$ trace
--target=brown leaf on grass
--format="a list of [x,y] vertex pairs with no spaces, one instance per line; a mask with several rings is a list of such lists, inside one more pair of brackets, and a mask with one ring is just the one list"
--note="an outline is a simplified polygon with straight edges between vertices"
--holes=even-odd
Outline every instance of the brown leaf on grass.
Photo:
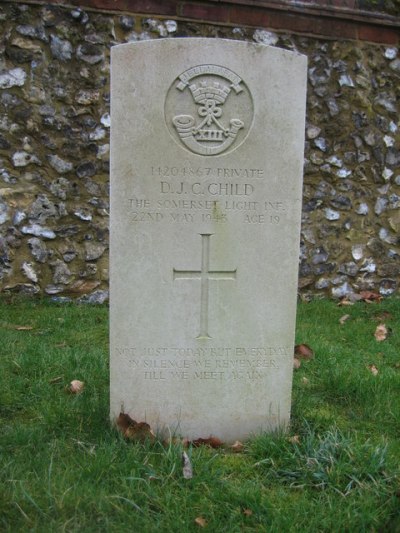
[[294,435],[288,438],[289,442],[291,442],[293,444],[300,444],[300,436],[298,435]]
[[207,522],[206,521],[203,517],[199,516],[194,521],[198,526],[203,527],[203,528],[207,526]]
[[138,423],[134,420],[126,413],[121,412],[118,417],[116,421],[117,428],[123,433],[127,430],[130,425],[134,425]]
[[379,371],[377,367],[373,364],[369,365],[368,364],[368,368],[370,371],[374,376],[378,375]]
[[183,475],[184,479],[192,479],[193,477],[193,470],[190,459],[185,451],[182,454],[182,455]]
[[350,315],[349,314],[345,314],[347,315],[343,315],[339,320],[339,322],[342,326],[350,317]]
[[64,348],[68,346],[69,345],[65,342],[67,341],[62,341],[64,342],[55,345],[55,348]]
[[303,376],[301,382],[302,380],[302,384],[307,385],[309,384],[309,380],[308,378]]
[[393,317],[393,316],[390,312],[386,311],[382,311],[382,312],[375,316],[374,319],[375,320],[379,322],[383,322],[383,321],[392,319]]
[[23,331],[30,331],[34,329],[34,326],[28,325],[24,325],[12,324],[2,321],[0,323],[0,327],[4,329],[10,330]]
[[230,446],[230,449],[235,453],[239,453],[243,452],[244,448],[244,444],[237,440],[234,444]]
[[379,302],[382,300],[382,296],[378,293],[371,291],[361,291],[360,294],[361,300],[366,301],[364,302],[370,303],[375,302],[373,301]]
[[83,382],[79,380],[72,380],[69,386],[69,391],[73,394],[80,394],[83,390],[85,385],[84,382]]
[[127,414],[121,412],[116,422],[117,427],[121,432],[125,438],[129,440],[142,442],[146,440],[155,440],[155,435],[151,429],[150,425],[145,422],[138,422],[134,420]]
[[295,370],[299,369],[301,365],[301,361],[297,358],[295,357],[293,361],[293,367]]
[[254,512],[250,509],[244,509],[243,512],[244,515],[247,516],[251,516],[253,513]]
[[149,424],[145,422],[139,422],[134,426],[130,426],[125,433],[125,437],[130,440],[138,441],[143,442],[147,440],[153,441],[155,439],[155,435],[151,428]]
[[207,438],[199,438],[197,439],[192,441],[192,446],[197,447],[204,445],[204,446],[208,446],[215,449],[223,446],[223,442],[219,439],[215,437],[211,437]]
[[354,305],[355,302],[352,301],[345,297],[346,298],[341,299],[337,305],[340,306],[349,306]]
[[377,327],[374,334],[376,340],[379,342],[386,340],[388,333],[388,331],[384,323],[377,326]]
[[295,345],[295,357],[298,359],[302,359],[309,360],[314,358],[314,353],[312,349],[306,344]]

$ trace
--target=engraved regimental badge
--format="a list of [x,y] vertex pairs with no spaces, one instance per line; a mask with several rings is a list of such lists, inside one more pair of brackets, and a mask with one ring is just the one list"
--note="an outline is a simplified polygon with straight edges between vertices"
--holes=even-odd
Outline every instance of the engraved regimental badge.
[[165,117],[171,135],[188,149],[196,154],[210,156],[219,154],[237,148],[245,139],[249,131],[253,118],[253,102],[249,91],[246,85],[240,77],[228,68],[215,65],[200,65],[191,68],[182,73],[173,83],[168,92],[165,104]]

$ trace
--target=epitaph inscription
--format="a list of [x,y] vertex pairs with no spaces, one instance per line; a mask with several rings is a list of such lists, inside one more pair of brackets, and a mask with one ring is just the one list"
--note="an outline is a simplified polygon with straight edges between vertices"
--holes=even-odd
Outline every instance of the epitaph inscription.
[[122,407],[135,420],[148,422],[154,430],[168,435],[176,433],[191,439],[213,435],[227,442],[244,439],[258,432],[285,427],[289,420],[297,286],[305,119],[306,58],[288,51],[252,43],[227,40],[190,38],[156,40],[116,46],[111,50],[111,192],[110,287],[111,417],[114,421]]

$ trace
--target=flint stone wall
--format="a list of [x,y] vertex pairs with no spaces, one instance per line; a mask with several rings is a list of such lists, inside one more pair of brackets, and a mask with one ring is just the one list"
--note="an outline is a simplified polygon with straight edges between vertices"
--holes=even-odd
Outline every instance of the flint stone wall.
[[246,27],[228,27],[123,14],[110,14],[58,6],[28,5],[6,1],[0,8],[0,261],[0,291],[48,295],[60,300],[77,298],[85,302],[102,302],[108,299],[109,107],[109,51],[112,44],[163,37],[210,36],[249,40],[298,51],[309,56],[309,66],[303,211],[299,287],[303,296],[322,295],[339,298],[369,289],[386,296],[397,292],[400,269],[400,159],[399,140],[400,54],[395,46],[338,40],[325,40]]

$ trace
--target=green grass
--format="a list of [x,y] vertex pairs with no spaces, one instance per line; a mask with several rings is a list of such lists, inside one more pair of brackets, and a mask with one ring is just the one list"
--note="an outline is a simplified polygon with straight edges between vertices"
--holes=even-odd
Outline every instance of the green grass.
[[[203,530],[194,520],[200,516],[206,520],[206,532],[400,532],[400,300],[392,299],[370,305],[363,303],[341,308],[328,300],[298,304],[297,343],[306,343],[314,349],[315,357],[295,372],[294,380],[291,437],[283,434],[262,435],[246,443],[244,453],[234,454],[228,449],[188,448],[195,476],[187,481],[182,476],[181,445],[142,444],[126,442],[108,423],[108,309],[104,306],[88,307],[3,299],[0,303],[0,531],[71,532],[186,532]],[[85,392],[76,396],[66,393],[66,386],[73,378],[86,382]],[[376,326],[383,321],[393,333],[384,342],[377,342],[373,336]],[[342,326],[338,321],[344,313],[351,316]],[[373,364],[379,369],[375,377],[367,366]]]

